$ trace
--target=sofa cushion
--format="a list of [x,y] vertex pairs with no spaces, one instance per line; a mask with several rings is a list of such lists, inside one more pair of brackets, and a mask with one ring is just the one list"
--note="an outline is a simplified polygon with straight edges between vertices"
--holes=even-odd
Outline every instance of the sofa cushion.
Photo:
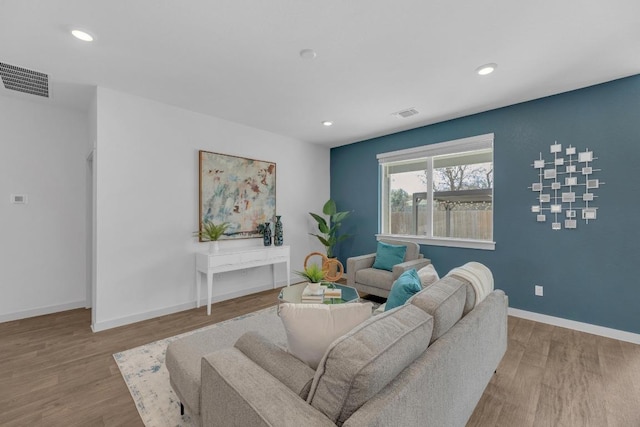
[[415,269],[410,269],[403,273],[393,284],[385,306],[385,311],[390,310],[396,307],[403,305],[407,300],[418,292],[422,290],[420,279]]
[[418,270],[417,273],[421,283],[421,288],[425,288],[439,280],[439,276],[432,263]]
[[373,266],[373,268],[390,271],[392,271],[394,265],[402,263],[404,260],[407,248],[405,245],[392,245],[379,241],[377,244],[377,248],[375,260]]
[[466,298],[466,286],[458,280],[445,277],[421,291],[412,297],[409,302],[425,311],[433,317],[434,321],[433,333],[431,337],[431,342],[436,340],[445,333],[461,318],[465,304]]
[[333,342],[318,366],[307,401],[314,407],[325,414],[330,420],[340,425],[365,403],[380,391],[427,349],[433,328],[433,318],[424,311],[411,304],[407,304],[371,318]]
[[279,305],[279,314],[286,332],[289,352],[315,370],[321,359],[332,342],[372,316],[372,303],[368,303],[352,303],[332,305],[318,304],[302,304],[284,303]]
[[470,281],[460,277],[456,276],[446,276],[445,278],[449,280],[459,280],[464,286],[466,290],[466,300],[462,315],[463,317],[475,307],[476,303],[476,293]]
[[383,270],[372,268],[366,268],[357,271],[355,275],[355,283],[366,283],[367,286],[369,286],[390,291],[391,287],[393,283],[393,274],[391,271]]

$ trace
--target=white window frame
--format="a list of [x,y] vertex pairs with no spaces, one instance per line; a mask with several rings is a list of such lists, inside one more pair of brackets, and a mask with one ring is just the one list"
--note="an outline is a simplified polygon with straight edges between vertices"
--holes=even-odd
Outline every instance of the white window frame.
[[[432,176],[433,164],[433,157],[443,155],[460,153],[490,148],[493,152],[494,133],[481,135],[396,151],[377,154],[379,165],[379,192],[378,229],[383,231],[383,222],[389,220],[384,211],[389,207],[388,199],[390,182],[384,177],[384,166],[391,163],[409,160],[426,159],[428,175]],[[495,250],[495,241],[444,237],[433,237],[431,223],[427,235],[400,235],[380,233],[376,234],[377,239],[387,238],[411,241],[421,244],[450,247],[467,248],[487,250]],[[428,211],[433,213],[433,188],[428,188],[427,207]],[[494,194],[495,178],[492,187],[492,199]],[[434,216],[430,215],[428,221],[432,222]]]

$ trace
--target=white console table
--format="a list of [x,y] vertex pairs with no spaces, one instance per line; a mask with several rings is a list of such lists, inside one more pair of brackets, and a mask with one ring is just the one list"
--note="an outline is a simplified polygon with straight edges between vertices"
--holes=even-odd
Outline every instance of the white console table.
[[216,252],[200,252],[196,253],[196,276],[197,298],[197,307],[200,307],[201,283],[201,275],[205,273],[207,280],[207,314],[211,315],[211,307],[213,284],[213,275],[216,273],[238,270],[260,266],[271,265],[273,283],[273,287],[276,288],[275,264],[282,263],[286,263],[287,281],[287,287],[290,283],[290,246],[268,246],[266,247],[255,247],[239,248],[224,250],[220,250]]

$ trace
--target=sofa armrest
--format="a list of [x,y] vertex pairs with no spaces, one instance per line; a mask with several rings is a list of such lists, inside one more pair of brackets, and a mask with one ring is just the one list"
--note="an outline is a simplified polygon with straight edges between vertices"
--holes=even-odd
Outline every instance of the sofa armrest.
[[357,271],[366,268],[370,268],[374,265],[376,254],[374,253],[353,257],[347,258],[347,286],[355,286],[355,275]]
[[227,348],[206,355],[201,360],[201,413],[203,426],[286,426],[297,427],[302,425],[315,427],[336,426],[319,411],[307,403],[289,388],[244,355],[241,351],[235,348]]
[[425,267],[431,263],[430,259],[423,258],[419,258],[414,260],[408,261],[393,266],[393,279],[395,280],[403,273],[413,268],[419,270],[424,267]]
[[262,335],[254,331],[250,331],[241,336],[235,344],[235,347],[251,360],[273,376],[297,394],[304,400],[308,395],[315,372],[312,368],[277,345],[270,341]]

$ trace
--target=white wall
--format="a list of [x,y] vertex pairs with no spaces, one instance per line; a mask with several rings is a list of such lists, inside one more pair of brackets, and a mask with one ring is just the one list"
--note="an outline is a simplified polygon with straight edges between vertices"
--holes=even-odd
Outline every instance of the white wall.
[[[1,96],[0,101],[0,322],[85,306],[86,293],[86,219],[85,214],[87,141],[88,137],[87,114],[21,99]],[[9,204],[11,193],[28,194],[28,205]]]
[[[219,119],[103,88],[97,88],[97,147],[94,165],[96,169],[96,299],[94,330],[100,330],[193,307],[196,299],[194,263],[194,252],[206,249],[206,244],[198,243],[191,235],[198,226],[198,149],[277,162],[277,213],[282,215],[285,244],[292,247],[292,270],[300,269],[307,253],[321,248],[315,239],[307,234],[314,229],[308,211],[320,211],[329,194],[329,149]],[[219,299],[268,287],[271,282],[269,266],[242,272],[231,272],[216,276],[214,295]],[[261,239],[245,239],[231,242],[221,242],[221,245],[261,245]],[[284,285],[284,265],[280,265],[275,272]]]

